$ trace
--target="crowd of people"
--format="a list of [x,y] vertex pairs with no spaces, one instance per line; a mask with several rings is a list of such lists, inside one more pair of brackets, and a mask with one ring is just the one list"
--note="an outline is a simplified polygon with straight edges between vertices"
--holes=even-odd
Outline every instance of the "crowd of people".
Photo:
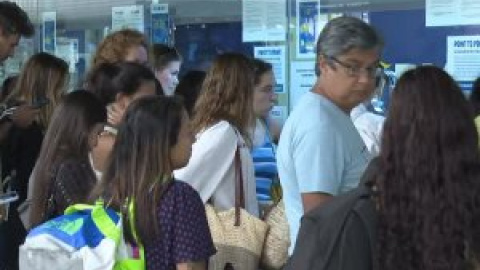
[[[289,230],[291,256],[302,242],[296,242],[303,214],[315,209],[327,206],[339,196],[357,188],[367,166],[372,160],[379,164],[367,186],[373,189],[378,221],[374,229],[377,241],[373,254],[376,269],[420,269],[424,270],[477,268],[480,251],[480,235],[476,227],[480,214],[480,155],[479,150],[480,78],[476,83],[469,102],[454,79],[446,72],[434,66],[419,66],[404,73],[395,84],[387,117],[368,115],[368,103],[380,86],[383,72],[380,62],[385,42],[374,28],[358,18],[344,16],[330,20],[322,31],[317,42],[315,67],[317,79],[312,89],[303,95],[283,126],[269,115],[277,100],[272,64],[234,52],[219,54],[207,70],[191,70],[179,79],[182,57],[176,48],[161,44],[149,44],[141,32],[125,29],[111,33],[99,44],[86,77],[78,90],[67,93],[69,74],[67,62],[43,51],[35,54],[25,63],[19,75],[5,80],[0,97],[5,113],[0,120],[1,174],[1,193],[12,189],[19,194],[18,201],[0,206],[0,269],[18,269],[18,250],[30,229],[63,213],[68,206],[79,203],[91,203],[100,198],[127,219],[126,205],[135,205],[135,233],[130,225],[125,226],[124,235],[127,242],[141,244],[145,249],[147,269],[208,269],[208,261],[219,247],[214,245],[204,207],[207,202],[222,211],[235,207],[236,173],[241,170],[246,211],[257,218],[262,216],[262,206],[276,199],[270,192],[274,183],[280,184]],[[20,37],[33,35],[34,28],[26,13],[13,2],[1,1],[0,6],[0,62],[12,55]]]

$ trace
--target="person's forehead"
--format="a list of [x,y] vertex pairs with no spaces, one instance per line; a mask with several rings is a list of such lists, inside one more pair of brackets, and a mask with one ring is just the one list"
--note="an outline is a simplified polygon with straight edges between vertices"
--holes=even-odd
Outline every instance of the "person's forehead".
[[379,62],[380,60],[380,50],[376,48],[368,49],[353,48],[346,52],[336,57],[343,59],[341,60],[362,63],[366,63],[373,62],[371,63]]
[[180,61],[172,61],[165,67],[171,71],[178,71],[180,69],[180,65],[181,65]]

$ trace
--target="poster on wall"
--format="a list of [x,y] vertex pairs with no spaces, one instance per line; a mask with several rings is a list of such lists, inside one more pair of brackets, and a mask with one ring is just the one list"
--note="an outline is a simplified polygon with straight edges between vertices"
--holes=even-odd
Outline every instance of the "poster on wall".
[[153,44],[168,44],[169,42],[170,23],[169,12],[168,4],[151,4],[151,36]]
[[282,41],[286,41],[286,29],[287,23],[286,0],[242,0],[242,34],[243,42],[253,42]]
[[290,67],[290,89],[289,93],[290,107],[290,111],[292,111],[300,98],[305,93],[311,90],[316,81],[315,68],[315,61],[292,61]]
[[43,12],[42,15],[43,40],[42,45],[42,50],[43,52],[47,52],[53,54],[55,54],[56,46],[56,12]]
[[144,7],[141,5],[132,5],[130,6],[126,6],[112,7],[112,30],[115,31],[126,28],[135,29],[143,33],[144,31]]
[[328,21],[328,14],[320,14],[320,0],[297,0],[296,15],[297,21],[297,25],[296,27],[297,31],[296,50],[296,54],[297,58],[315,58],[315,46],[320,32]]
[[267,46],[265,47],[254,47],[254,57],[262,60],[271,64],[272,66],[276,81],[276,84],[274,88],[275,93],[285,93],[285,79],[286,75],[285,58],[285,46]]
[[472,0],[468,1],[464,0],[426,0],[425,14],[426,26],[445,26],[468,25],[476,25],[480,24],[480,1],[476,0]]
[[474,81],[480,74],[480,36],[449,36],[447,39],[447,63],[446,70],[458,81]]

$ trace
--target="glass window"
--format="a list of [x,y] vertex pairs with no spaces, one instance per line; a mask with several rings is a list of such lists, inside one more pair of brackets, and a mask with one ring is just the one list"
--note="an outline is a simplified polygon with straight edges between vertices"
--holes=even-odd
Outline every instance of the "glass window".
[[0,79],[18,72],[23,63],[36,51],[51,51],[69,62],[72,81],[71,88],[80,85],[89,67],[92,56],[98,44],[109,32],[125,27],[136,28],[145,33],[151,43],[167,43],[176,47],[182,55],[184,60],[180,75],[191,69],[206,69],[215,55],[230,51],[241,52],[253,57],[262,58],[273,63],[277,81],[278,107],[275,111],[276,116],[283,119],[294,106],[299,96],[310,88],[315,80],[314,70],[316,38],[327,21],[337,16],[347,15],[359,17],[375,26],[383,36],[386,44],[382,60],[382,65],[388,78],[383,96],[377,96],[377,108],[384,109],[388,107],[388,94],[398,77],[405,69],[416,65],[431,64],[446,68],[460,83],[464,91],[468,92],[480,69],[480,21],[476,15],[480,10],[480,1],[387,0],[183,0],[135,1],[131,0],[97,1],[51,0],[18,0],[19,5],[25,8],[37,25],[37,35],[31,40],[22,40],[14,57],[3,64],[0,74]]

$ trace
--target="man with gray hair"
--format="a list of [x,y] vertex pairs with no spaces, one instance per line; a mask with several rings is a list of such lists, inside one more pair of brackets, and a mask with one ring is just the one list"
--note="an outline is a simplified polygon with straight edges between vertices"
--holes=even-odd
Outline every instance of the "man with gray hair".
[[292,253],[299,228],[302,215],[324,203],[334,196],[344,193],[356,187],[371,157],[364,144],[349,115],[352,109],[372,95],[375,88],[376,78],[383,72],[379,65],[383,42],[378,33],[369,25],[355,17],[338,17],[328,22],[318,38],[316,52],[316,66],[317,80],[311,91],[304,94],[287,120],[281,135],[277,155],[277,163],[290,230],[291,241],[290,254]]

